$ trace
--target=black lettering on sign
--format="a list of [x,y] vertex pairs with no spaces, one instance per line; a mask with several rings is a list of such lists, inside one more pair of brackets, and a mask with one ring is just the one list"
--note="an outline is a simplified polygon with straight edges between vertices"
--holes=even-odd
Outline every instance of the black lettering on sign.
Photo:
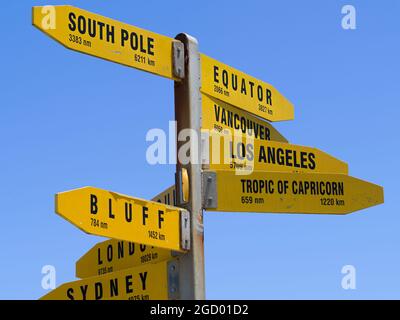
[[138,36],[135,32],[131,32],[129,37],[131,49],[135,51],[139,48],[138,37]]
[[254,158],[254,146],[251,144],[244,144],[243,142],[239,142],[234,144],[233,142],[229,142],[230,152],[232,160],[233,159],[237,159],[235,158],[242,160],[246,159],[248,161],[252,161]]
[[118,241],[118,259],[124,258],[124,241]]
[[80,15],[78,18],[77,25],[78,23],[78,30],[81,34],[85,34],[86,30],[86,22],[84,17]]
[[101,258],[101,250],[99,247],[97,251],[98,255],[98,259],[97,261],[98,265],[102,265],[103,264],[103,260]]
[[[143,291],[147,290],[148,271],[144,272],[139,272],[137,278],[133,279],[133,274],[128,274],[123,278],[125,279],[111,278],[108,280],[101,281],[97,281],[91,284],[90,285],[90,289],[88,284],[83,284],[79,286],[81,299],[84,300],[93,299],[93,294],[95,300],[103,300],[108,293],[110,298],[118,297],[122,288],[120,288],[120,284],[125,286],[125,293],[130,294],[134,292],[134,283],[137,284],[137,289]],[[66,291],[67,298],[70,300],[75,300],[74,292],[74,288],[68,288]],[[109,287],[105,281],[109,282]],[[118,281],[122,279],[122,283]]]
[[[288,149],[285,150],[286,156],[286,162],[290,165],[296,168],[300,168],[300,164],[299,164],[297,155],[297,151]],[[301,157],[301,152],[300,155]]]
[[310,163],[309,168],[313,170],[316,168],[315,155],[314,153],[311,153],[308,155],[308,159]]
[[247,93],[246,84],[244,79],[242,79],[241,92],[241,94],[246,95],[247,95]]
[[272,106],[272,93],[270,89],[266,89],[266,102],[267,104]]
[[133,292],[133,287],[132,289],[133,284],[132,279],[132,275],[127,275],[125,280],[126,284],[126,294],[129,294]]
[[74,292],[73,288],[68,288],[67,291],[67,296],[70,300],[74,300],[74,295],[73,297]]
[[[100,22],[98,23],[99,27],[99,36],[100,40],[103,40],[103,31],[105,24],[106,23]],[[94,26],[93,30],[94,29],[93,37],[97,36],[96,35],[96,29]],[[90,33],[89,34],[90,36]]]
[[213,67],[214,71],[214,81],[215,83],[219,83],[218,76],[219,76],[218,71],[219,70],[218,66],[213,65],[215,66]]
[[222,82],[224,86],[228,89],[229,84],[228,77],[228,72],[225,70],[223,70],[222,73]]
[[298,181],[294,180],[292,183],[292,190],[293,194],[298,195],[344,195],[344,182],[328,181]]
[[163,214],[164,216],[164,211],[160,210],[158,212],[158,226],[160,230],[162,227],[162,222],[164,221]]
[[[307,153],[305,152],[301,152],[300,155],[300,160],[301,168],[307,168],[307,164],[306,166],[307,160]],[[310,169],[315,169],[315,165],[314,168],[311,168],[312,167],[312,163],[311,165],[310,163]],[[311,156],[311,153],[310,154]]]
[[103,290],[102,283],[100,282],[96,282],[95,285],[95,300],[101,300],[103,296]]
[[86,296],[88,287],[88,285],[82,285],[84,286],[80,286],[81,291],[82,295],[82,300],[86,300]]
[[125,42],[129,39],[129,35],[128,31],[122,28],[121,29],[121,46],[123,47],[125,46]]
[[110,262],[113,260],[113,248],[112,244],[109,244],[107,247],[107,261]]
[[109,42],[110,42],[114,44],[115,42],[115,27],[113,26],[111,26],[107,24],[106,29],[106,38],[107,36],[106,41]]
[[70,12],[68,16],[69,17],[69,21],[70,21],[68,25],[70,30],[71,32],[72,30],[72,32],[76,30],[76,17],[75,13],[71,12]]
[[109,199],[109,218],[114,219],[115,217],[115,216],[112,212],[112,199]]
[[237,82],[238,80],[237,75],[232,75],[232,87],[234,91],[237,91]]
[[147,276],[147,272],[143,272],[145,273],[139,273],[142,285],[142,290],[146,290],[146,284]]
[[255,179],[241,179],[242,189],[242,193],[258,193],[273,194],[275,190],[274,189],[274,181],[272,180],[265,180],[259,179],[261,180]]
[[[86,198],[87,205],[87,209],[92,217],[91,220],[91,226],[103,228],[111,228],[112,220],[117,220],[124,225],[132,223],[137,224],[136,227],[142,228],[148,226],[150,222],[158,225],[158,229],[163,229],[166,221],[164,205],[159,208],[146,205],[146,203],[139,204],[135,199],[129,198],[116,199],[111,196],[102,198],[98,195],[89,193]],[[124,254],[125,250],[122,243],[116,241],[109,250],[114,250],[117,256],[117,249],[119,257]],[[101,264],[102,260],[106,260],[106,247],[100,249],[105,252],[100,252],[98,258],[99,264]],[[175,194],[167,193],[164,197],[168,197],[167,201],[175,200]],[[93,215],[98,215],[101,213],[102,219],[94,218]],[[134,246],[130,245],[129,250],[134,252]]]
[[97,196],[93,194],[91,194],[90,197],[90,208],[91,208],[90,210],[91,214],[97,214],[98,210],[97,201]]
[[[68,27],[71,32],[77,31],[82,35],[86,35],[92,38],[95,38],[99,40],[114,44],[116,41],[115,26],[92,18],[88,18],[83,15],[78,16],[73,12],[68,13],[68,21],[69,19]],[[155,55],[155,39],[151,37],[132,31],[121,28],[120,35],[120,44],[122,47],[129,46],[134,52],[139,52],[153,56]]]
[[135,252],[135,244],[131,242],[129,244],[129,254],[130,256],[134,254]]
[[[220,70],[219,66],[213,65],[213,79],[215,84],[222,83],[224,87],[228,90],[232,90],[238,93],[240,88],[240,94],[247,96],[248,94],[252,99],[255,95],[260,103],[265,103],[271,106],[273,105],[272,93],[271,89],[267,88],[262,84],[257,84],[243,77],[239,77],[238,74],[232,73],[224,69]],[[256,85],[256,93],[254,88]]]
[[259,101],[262,102],[263,102],[263,90],[262,86],[258,85],[257,88],[257,96]]
[[254,145],[252,144],[247,144],[246,147],[246,152],[247,156],[246,157],[248,161],[253,161],[254,159]]
[[85,16],[81,15],[77,17],[74,12],[70,12],[68,15],[69,22],[68,27],[71,32],[78,31],[82,35],[87,35],[92,38],[96,38],[100,40],[104,40],[110,43],[115,43],[115,26],[90,18],[86,18]]
[[249,81],[251,97],[252,99],[254,95],[253,87],[254,88],[255,83],[251,81]]
[[[89,19],[88,24],[88,32],[89,36],[94,37],[96,37],[96,21],[91,19]],[[102,39],[102,35],[104,24],[99,22],[99,27],[101,23],[100,34],[100,39]]]
[[302,151],[298,152],[295,150],[287,148],[277,148],[269,146],[265,147],[266,146],[261,145],[259,150],[258,159],[258,163],[266,163],[270,164],[290,167],[307,169],[314,170],[316,169],[316,163],[315,159],[316,157],[314,153]]
[[142,224],[145,225],[146,225],[146,220],[148,217],[148,213],[147,215],[148,209],[148,208],[144,206],[143,205],[142,211],[143,219]]
[[233,129],[239,130],[241,133],[246,134],[250,136],[254,136],[254,138],[264,140],[271,140],[271,136],[269,128],[258,123],[244,116],[229,110],[228,110],[217,104],[214,104],[214,117],[215,121]]
[[116,277],[115,279],[111,279],[110,282],[110,297],[118,296],[118,280]]
[[127,222],[131,222],[132,220],[132,204],[127,202],[125,204],[125,218]]
[[150,37],[145,37],[144,35],[140,34],[139,35],[135,32],[129,32],[129,31],[122,28],[121,29],[121,46],[124,47],[128,44],[133,51],[140,51],[141,53],[148,54],[153,56],[154,54],[154,39]]
[[150,55],[154,56],[154,39],[149,37],[147,43],[147,51],[148,49],[147,53]]

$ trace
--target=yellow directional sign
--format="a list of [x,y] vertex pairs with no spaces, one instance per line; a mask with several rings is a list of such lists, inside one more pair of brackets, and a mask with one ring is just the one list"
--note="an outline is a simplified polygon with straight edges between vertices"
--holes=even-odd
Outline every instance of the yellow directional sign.
[[225,135],[215,134],[210,135],[208,147],[204,147],[205,150],[209,150],[208,158],[202,168],[217,170],[232,170],[246,174],[250,173],[255,170],[260,171],[315,173],[331,173],[348,174],[348,164],[333,157],[326,153],[315,148],[271,141],[249,139],[249,137]]
[[[140,265],[149,263],[153,263],[170,259],[179,253],[166,249],[158,248],[141,244],[119,240],[111,239],[97,244],[93,247],[83,256],[76,262],[76,276],[79,278],[84,278],[101,275],[112,272],[114,272]],[[175,204],[175,187],[172,186],[151,200],[167,204]]]
[[189,250],[189,231],[190,225],[188,212],[182,209],[152,201],[136,198],[113,192],[91,187],[86,187],[56,194],[56,212],[64,218],[87,233],[122,240],[179,251]]
[[249,136],[259,140],[269,140],[281,142],[288,142],[270,123],[260,119],[259,118],[210,96],[203,94],[202,97],[202,129],[206,129],[211,133],[215,132],[216,133],[224,134]]
[[131,67],[150,72],[165,77],[177,80],[173,74],[173,44],[176,40],[124,23],[71,6],[67,5],[61,6],[38,6],[32,8],[32,24],[46,34],[66,47],[73,50]]
[[204,209],[211,211],[246,212],[296,213],[333,214],[345,214],[383,203],[383,187],[345,175],[335,174],[310,174],[263,172],[255,172],[247,176],[242,176],[226,171],[213,172],[209,171],[203,174]]
[[171,264],[167,261],[140,266],[109,274],[66,283],[53,290],[41,298],[41,300],[167,300],[169,297],[169,286],[172,284],[168,282],[168,268]]
[[261,81],[201,53],[201,91],[232,105],[271,121],[281,121],[294,119],[294,107],[288,100],[271,85]]
[[111,239],[97,244],[76,262],[76,276],[79,278],[84,278],[96,276],[118,271],[149,263],[154,263],[170,259],[177,255],[173,251],[120,240]]
[[176,201],[175,184],[153,198],[152,201],[154,201],[166,204],[175,206],[176,205]]

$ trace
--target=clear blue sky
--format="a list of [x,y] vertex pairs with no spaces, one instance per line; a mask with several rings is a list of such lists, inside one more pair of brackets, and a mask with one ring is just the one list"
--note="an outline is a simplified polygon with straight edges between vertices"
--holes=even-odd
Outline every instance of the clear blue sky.
[[[47,264],[55,265],[57,272],[57,285],[74,279],[74,262],[101,238],[85,234],[54,213],[53,195],[58,192],[89,185],[146,198],[150,198],[173,183],[174,165],[148,165],[145,158],[147,131],[152,128],[168,129],[168,121],[173,119],[173,83],[166,79],[68,50],[31,26],[31,5],[69,4],[172,37],[183,31],[197,37],[202,52],[272,84],[295,104],[295,121],[275,124],[277,129],[293,143],[317,147],[349,163],[350,175],[385,186],[385,204],[345,216],[287,215],[228,213],[205,213],[206,294],[209,299],[279,299],[314,298],[321,299],[400,298],[400,214],[398,181],[400,97],[400,1],[309,1],[134,1],[73,1],[57,3],[24,0],[5,2],[0,13],[1,64],[0,91],[0,197],[1,201],[0,266],[0,299],[35,299],[46,293],[41,287],[41,267]],[[357,29],[349,32],[341,28],[341,7],[349,3],[357,8]],[[348,263],[357,268],[357,289],[348,291],[341,289],[341,267]]]

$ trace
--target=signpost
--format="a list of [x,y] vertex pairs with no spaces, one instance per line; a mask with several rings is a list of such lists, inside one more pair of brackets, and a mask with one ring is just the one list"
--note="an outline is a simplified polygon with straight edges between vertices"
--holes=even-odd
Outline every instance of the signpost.
[[251,212],[294,213],[335,214],[346,214],[383,203],[383,187],[345,175],[335,174],[308,174],[265,172],[255,172],[247,176],[242,176],[226,171],[205,171],[203,175],[203,190],[204,208],[208,211]]
[[201,193],[201,164],[200,160],[201,112],[200,73],[200,64],[197,40],[189,35],[183,33],[176,36],[176,38],[184,43],[185,49],[185,78],[180,82],[175,82],[174,90],[175,100],[175,119],[177,123],[177,132],[181,132],[186,129],[190,129],[190,132],[196,133],[189,138],[198,140],[190,150],[190,159],[189,163],[182,163],[178,153],[180,149],[185,142],[179,139],[178,134],[176,143],[177,149],[176,181],[177,206],[186,208],[190,213],[191,217],[191,250],[180,258],[180,290],[182,299],[205,300],[204,238],[203,215]]
[[[182,32],[173,39],[70,6],[32,7],[32,24],[40,30],[67,48],[174,80],[175,112],[178,133],[191,132],[191,146],[187,153],[191,161],[180,159],[179,152],[188,143],[177,136],[177,159],[175,184],[150,201],[92,187],[86,187],[56,194],[56,213],[87,233],[112,238],[95,246],[76,263],[76,276],[86,279],[64,284],[41,299],[99,300],[106,299],[205,299],[203,210],[212,211],[332,214],[345,214],[383,203],[383,187],[348,176],[347,164],[315,148],[292,145],[270,124],[262,119],[276,121],[293,120],[295,107],[271,85],[198,52],[198,43],[196,39]],[[204,140],[200,139],[205,131],[210,135]]]
[[173,66],[173,55],[184,56],[178,52],[183,52],[183,44],[171,38],[99,15],[68,5],[62,6],[38,6],[32,8],[32,24],[46,34],[69,49],[94,56],[124,65],[156,74],[171,79],[177,80],[183,77],[183,60]]
[[216,60],[202,54],[200,55],[201,63],[201,88],[202,92],[207,94],[234,106],[270,121],[281,121],[294,119],[294,107],[288,100],[271,85],[248,75]]
[[249,136],[255,139],[261,140],[283,142],[288,142],[286,138],[281,135],[269,122],[261,120],[261,119],[247,112],[232,106],[217,99],[209,96],[206,94],[202,94],[202,130],[207,130],[211,133],[215,133],[235,135]]
[[210,151],[206,158],[204,168],[215,170],[229,170],[244,174],[248,174],[255,170],[260,171],[315,173],[331,173],[348,174],[348,164],[333,157],[326,153],[314,148],[272,141],[253,140],[248,137],[215,134],[214,132],[208,140],[209,144],[203,148]]
[[132,197],[113,192],[91,187],[82,188],[56,194],[56,212],[70,222],[87,233],[122,240],[179,251],[184,251],[190,249],[190,218],[186,210],[155,202]]
[[87,279],[66,283],[53,290],[41,298],[41,300],[160,300],[175,299],[179,298],[178,285],[179,264],[173,260],[171,261],[165,261],[154,264],[148,264],[101,276],[88,278]]

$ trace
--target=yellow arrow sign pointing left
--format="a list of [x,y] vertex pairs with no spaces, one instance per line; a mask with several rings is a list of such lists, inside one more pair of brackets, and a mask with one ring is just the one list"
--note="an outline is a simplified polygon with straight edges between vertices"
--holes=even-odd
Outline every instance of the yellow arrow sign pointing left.
[[190,217],[186,210],[157,202],[140,199],[113,192],[91,187],[86,187],[56,194],[56,212],[64,218],[79,228],[88,233],[101,236],[179,251],[189,250],[190,244]]
[[176,292],[177,286],[170,279],[176,278],[178,270],[176,261],[164,261],[159,263],[140,266],[109,274],[103,276],[93,277],[63,284],[39,299],[44,300],[165,300],[172,298],[169,292]]
[[179,80],[174,76],[173,57],[173,44],[179,42],[171,38],[161,35],[124,23],[71,6],[66,5],[64,6],[38,6],[32,8],[32,24],[46,34],[69,49],[94,56],[124,65],[146,71],[175,80]]
[[[92,248],[76,262],[76,276],[79,278],[84,278],[96,276],[118,271],[149,263],[154,263],[171,259],[179,254],[171,250],[148,246],[142,244],[113,239],[110,239],[97,244]],[[151,200],[161,203],[175,205],[175,186],[172,186],[156,196]]]
[[120,240],[112,239],[97,244],[76,262],[76,276],[79,278],[85,278],[102,275],[150,263],[154,263],[174,258],[174,251]]

